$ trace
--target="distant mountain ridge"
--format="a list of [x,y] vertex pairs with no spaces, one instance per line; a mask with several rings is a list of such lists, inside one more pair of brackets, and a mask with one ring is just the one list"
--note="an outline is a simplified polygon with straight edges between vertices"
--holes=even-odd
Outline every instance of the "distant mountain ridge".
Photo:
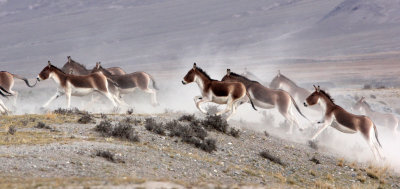
[[338,22],[344,24],[377,24],[396,23],[400,23],[400,1],[398,0],[345,0],[337,6],[320,20],[319,23],[328,22]]

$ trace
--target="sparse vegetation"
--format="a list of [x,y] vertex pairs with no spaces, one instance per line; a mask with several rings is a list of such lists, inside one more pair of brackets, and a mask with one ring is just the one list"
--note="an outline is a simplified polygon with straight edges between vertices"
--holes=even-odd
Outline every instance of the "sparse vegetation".
[[78,123],[83,124],[93,123],[94,121],[93,117],[89,114],[87,113],[86,113],[82,115],[81,118],[78,119]]
[[132,126],[130,124],[126,123],[122,123],[120,122],[119,124],[114,127],[112,131],[111,136],[127,140],[133,142],[139,142],[139,137]]
[[95,131],[100,132],[103,136],[107,136],[110,135],[113,129],[113,127],[110,121],[109,120],[105,120],[101,121],[97,126],[96,124]]
[[238,138],[240,135],[240,131],[239,130],[234,128],[230,128],[229,135],[234,136],[232,137]]
[[81,115],[90,114],[86,111],[82,111],[77,108],[71,109],[67,109],[59,108],[53,111],[54,114],[65,115]]
[[205,119],[202,121],[202,125],[207,129],[209,130],[213,130],[218,131],[223,133],[227,133],[229,125],[228,125],[227,121],[220,116],[214,115],[207,115]]
[[182,115],[178,120],[180,121],[184,121],[193,122],[198,121],[194,115],[195,114],[184,114],[186,115]]
[[38,122],[36,126],[35,127],[35,128],[42,129],[46,129],[51,131],[52,132],[56,132],[57,130],[49,126],[42,122]]
[[150,131],[159,135],[165,136],[166,135],[165,131],[165,127],[164,124],[160,123],[158,123],[152,118],[147,118],[145,121],[145,128],[149,131]]
[[160,135],[166,135],[165,131],[168,131],[168,135],[171,137],[177,137],[181,138],[182,142],[194,145],[195,147],[207,152],[211,153],[211,152],[216,150],[217,147],[215,139],[206,139],[207,135],[207,132],[200,123],[194,116],[187,115],[189,116],[181,116],[178,120],[184,121],[190,123],[187,125],[182,125],[179,121],[175,120],[166,123],[165,125],[161,123],[157,123],[154,119],[150,118],[146,119],[145,127],[147,130]]
[[8,134],[14,135],[16,132],[17,131],[15,126],[11,125],[13,126],[9,126],[8,130]]
[[338,166],[343,167],[344,165],[344,159],[342,158],[338,160],[337,165]]
[[108,151],[99,150],[96,152],[96,156],[101,157],[111,162],[116,163],[125,163],[125,161],[120,159],[115,158],[114,154],[107,150]]
[[120,122],[116,125],[112,125],[112,123],[111,122],[107,120],[103,120],[95,127],[95,131],[100,132],[103,136],[108,137],[114,137],[126,140],[133,142],[138,142],[140,141],[139,137],[132,126],[128,123]]
[[265,151],[260,152],[260,156],[273,162],[283,166],[286,166],[286,164],[282,162],[280,158],[273,155],[267,150],[263,150]]

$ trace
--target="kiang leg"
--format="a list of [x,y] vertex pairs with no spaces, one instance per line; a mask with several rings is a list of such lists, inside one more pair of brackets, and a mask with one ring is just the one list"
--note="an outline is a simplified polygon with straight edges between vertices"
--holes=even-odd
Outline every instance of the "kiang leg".
[[9,112],[8,108],[7,108],[4,103],[0,98],[0,111],[1,113],[5,113]]
[[65,94],[63,93],[58,90],[55,95],[50,98],[42,107],[46,107],[53,101],[63,95]]
[[323,124],[314,135],[311,139],[311,141],[314,141],[322,132],[323,131],[330,125],[331,125],[332,121],[332,119],[330,116],[328,119],[326,116],[323,122]]
[[202,113],[207,114],[207,110],[206,112],[201,106],[201,104],[206,102],[210,102],[210,100],[206,98],[202,97],[202,99],[197,102],[196,101],[196,106]]

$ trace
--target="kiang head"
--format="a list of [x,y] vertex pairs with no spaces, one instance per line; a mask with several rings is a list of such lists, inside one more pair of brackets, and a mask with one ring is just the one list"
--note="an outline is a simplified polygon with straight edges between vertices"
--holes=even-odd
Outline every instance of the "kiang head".
[[102,69],[101,62],[96,62],[96,64],[94,68],[92,69],[92,73],[101,71]]
[[49,78],[51,73],[53,72],[53,66],[52,66],[50,61],[48,61],[48,66],[47,64],[39,74],[37,78],[37,81],[45,80]]
[[231,69],[228,68],[227,71],[226,75],[220,80],[222,81],[227,81],[232,79],[231,74]]
[[281,74],[279,69],[277,74],[273,79],[270,84],[270,88],[271,88],[275,89],[280,88],[281,82],[282,82],[281,78]]
[[197,70],[196,63],[194,63],[193,66],[184,77],[182,81],[182,85],[183,83],[184,85],[190,83],[194,81],[197,74]]
[[304,103],[304,105],[305,107],[314,105],[318,103],[320,98],[322,94],[320,88],[320,86],[316,87],[317,86],[313,85],[315,89],[315,90],[312,94],[307,97]]

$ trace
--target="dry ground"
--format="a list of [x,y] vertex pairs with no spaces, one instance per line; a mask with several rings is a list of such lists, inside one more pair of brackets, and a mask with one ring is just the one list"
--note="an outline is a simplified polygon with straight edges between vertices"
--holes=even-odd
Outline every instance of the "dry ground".
[[[161,114],[155,115],[128,114],[112,115],[93,115],[96,123],[80,124],[76,122],[83,115],[75,114],[63,115],[59,114],[49,113],[43,115],[2,116],[0,122],[0,188],[84,188],[88,187],[101,188],[145,187],[150,188],[163,186],[174,188],[194,186],[201,188],[206,188],[220,186],[229,188],[236,187],[241,187],[306,188],[399,188],[400,177],[388,167],[380,167],[370,164],[361,164],[354,162],[348,162],[325,151],[319,152],[305,145],[246,129],[241,129],[240,136],[236,138],[216,131],[208,131],[208,138],[214,138],[217,143],[217,150],[210,153],[201,150],[189,144],[183,143],[178,137],[161,136],[145,129],[145,118],[153,117],[157,122],[167,122],[181,116],[176,113]],[[131,121],[130,125],[134,128],[140,138],[140,142],[131,142],[114,137],[106,137],[95,131],[96,125],[106,117],[115,124],[129,117]],[[113,161],[96,155],[98,151],[109,151],[117,161]],[[272,157],[280,160],[282,165],[260,156],[261,151],[267,151]],[[37,128],[38,122],[43,122],[48,128]],[[231,127],[240,127],[241,122],[232,122]],[[14,134],[9,133],[10,126],[16,130]]]

